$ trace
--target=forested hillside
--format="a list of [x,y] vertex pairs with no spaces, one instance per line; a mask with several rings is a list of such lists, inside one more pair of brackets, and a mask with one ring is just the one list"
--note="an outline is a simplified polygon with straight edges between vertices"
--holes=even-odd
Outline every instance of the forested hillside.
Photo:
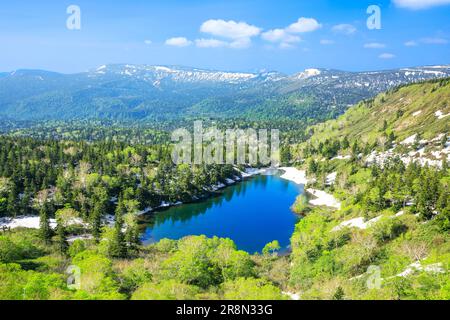
[[204,70],[195,68],[137,65],[105,65],[91,71],[77,74],[65,74],[36,70],[19,70],[4,74],[0,79],[0,115],[15,120],[58,120],[91,119],[163,121],[178,119],[209,117],[225,119],[234,118],[242,118],[248,120],[326,120],[341,114],[350,106],[364,99],[371,98],[381,92],[402,84],[450,76],[450,68],[446,66],[434,66],[372,72],[351,72],[323,69],[310,69],[291,75],[286,75],[276,72],[245,73]]

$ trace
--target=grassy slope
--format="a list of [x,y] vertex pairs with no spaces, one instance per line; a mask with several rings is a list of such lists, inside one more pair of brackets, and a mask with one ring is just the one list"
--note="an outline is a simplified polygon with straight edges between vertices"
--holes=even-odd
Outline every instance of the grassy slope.
[[[362,102],[348,110],[345,114],[337,119],[320,124],[313,127],[314,133],[310,141],[314,143],[331,138],[343,138],[344,136],[361,141],[371,143],[376,140],[383,128],[385,120],[388,125],[388,130],[393,130],[397,138],[397,141],[401,141],[414,134],[420,133],[424,139],[431,139],[442,133],[447,132],[449,128],[449,117],[438,119],[434,113],[441,111],[444,115],[450,113],[450,79],[408,85],[379,95],[373,100]],[[421,110],[419,115],[413,115]]]

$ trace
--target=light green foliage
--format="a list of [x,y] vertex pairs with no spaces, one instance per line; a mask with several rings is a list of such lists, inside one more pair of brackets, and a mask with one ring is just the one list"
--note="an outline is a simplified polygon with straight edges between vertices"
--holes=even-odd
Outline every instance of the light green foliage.
[[169,279],[175,279],[183,283],[190,284],[205,288],[211,285],[216,285],[227,279],[233,279],[237,277],[252,275],[253,269],[252,263],[248,254],[241,251],[237,251],[234,244],[231,240],[215,238],[209,239],[204,236],[191,236],[183,239],[179,241],[177,251],[166,260],[163,264],[164,275]]
[[144,259],[140,258],[133,260],[129,261],[124,261],[120,271],[118,275],[119,280],[122,290],[130,293],[134,291],[139,287],[152,280],[152,275],[148,266],[149,262]]
[[131,298],[133,300],[194,300],[196,296],[200,291],[197,287],[178,282],[175,280],[167,280],[159,283],[149,283],[145,284],[136,290],[133,294]]
[[281,294],[281,290],[273,285],[270,284],[263,280],[251,278],[238,278],[237,280],[225,282],[223,285],[223,295],[224,299],[231,300],[250,300],[248,299],[257,300],[280,300],[287,299]]
[[279,242],[276,240],[273,241],[267,244],[266,245],[263,249],[262,252],[264,255],[273,255],[281,248]]
[[159,242],[154,245],[155,249],[163,253],[168,253],[172,252],[177,249],[177,242],[176,240],[166,239],[161,239]]
[[73,258],[74,257],[78,254],[86,250],[86,245],[84,241],[80,239],[77,239],[71,244],[68,251],[70,256]]
[[29,237],[23,232],[18,233],[14,232],[15,233],[4,234],[6,235],[0,235],[0,263],[7,263],[16,262],[20,260],[33,258],[37,258],[43,252],[32,242],[37,240],[33,236]]
[[65,282],[63,276],[56,274],[52,274],[40,273],[32,271],[23,271],[18,264],[0,264],[0,300],[38,300],[61,299],[65,299],[69,298],[71,293],[68,290]]
[[308,210],[309,210],[308,199],[306,195],[304,194],[302,194],[297,197],[295,202],[291,208],[291,210],[297,214],[301,214],[303,215],[307,214]]
[[124,299],[123,295],[118,293],[119,286],[116,280],[112,267],[112,262],[107,258],[92,251],[83,251],[75,256],[72,260],[72,264],[81,269],[80,289],[76,296],[81,299],[85,298],[94,299]]
[[371,228],[371,232],[376,240],[380,242],[388,241],[397,238],[401,234],[407,231],[407,227],[401,220],[397,218],[388,217],[384,217],[379,221]]

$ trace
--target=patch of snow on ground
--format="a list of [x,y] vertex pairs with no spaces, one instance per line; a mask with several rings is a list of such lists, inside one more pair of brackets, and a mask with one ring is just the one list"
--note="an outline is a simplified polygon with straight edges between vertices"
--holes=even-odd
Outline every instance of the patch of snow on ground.
[[372,225],[380,220],[382,216],[380,216],[365,222],[365,221],[364,217],[359,217],[354,219],[342,222],[340,225],[332,229],[332,231],[338,231],[346,227],[350,227],[349,228],[353,227],[361,229],[366,229]]
[[340,155],[339,155],[335,157],[330,160],[346,160],[351,159],[351,156],[349,155],[344,156]]
[[403,215],[404,215],[404,211],[402,210],[403,211],[399,211],[395,216],[395,217],[399,217]]
[[[39,229],[40,225],[40,220],[39,216],[21,216],[23,217],[18,217],[13,219],[9,218],[0,219],[0,228],[4,227],[12,229],[18,228],[22,228]],[[54,219],[50,219],[50,227],[52,228],[56,228],[56,220]]]
[[307,192],[311,194],[317,198],[309,201],[309,203],[315,206],[325,206],[340,209],[341,205],[341,203],[337,201],[335,197],[334,196],[329,194],[324,191],[313,189],[307,189]]
[[227,178],[226,181],[227,184],[234,184],[235,182],[233,179]]
[[416,139],[417,135],[418,134],[415,134],[411,136],[406,139],[402,142],[400,143],[404,145],[409,145],[414,143]]
[[377,222],[383,217],[381,216],[374,218],[366,222],[364,218],[360,217],[346,221],[343,222],[339,225],[332,229],[332,231],[338,231],[343,229],[347,227],[352,228],[352,227],[364,230],[368,228]]
[[300,295],[296,293],[286,292],[283,291],[282,294],[287,296],[292,300],[296,300],[296,301],[300,300]]
[[266,169],[248,168],[246,168],[244,172],[241,172],[242,177],[244,178],[248,178],[256,175],[263,174],[266,170]]
[[71,236],[67,238],[67,240],[70,244],[71,243],[77,240],[88,240],[93,239],[93,236],[88,234],[87,235],[83,235]]
[[445,116],[441,110],[438,110],[435,114],[435,116],[439,119],[443,119],[450,115],[450,112],[449,114],[445,114]]
[[443,269],[443,265],[442,263],[438,263],[425,266],[422,266],[420,262],[415,262],[407,267],[404,271],[396,275],[395,277],[406,277],[418,271],[423,271],[433,273],[445,273],[445,270]]
[[280,170],[284,171],[284,172],[280,177],[283,179],[291,181],[297,184],[301,184],[305,185],[309,182],[308,181],[306,177],[306,173],[304,170],[300,170],[296,168],[292,167],[281,167]]
[[327,174],[326,181],[326,185],[331,185],[335,183],[337,175],[337,172],[334,172],[332,173],[328,175]]

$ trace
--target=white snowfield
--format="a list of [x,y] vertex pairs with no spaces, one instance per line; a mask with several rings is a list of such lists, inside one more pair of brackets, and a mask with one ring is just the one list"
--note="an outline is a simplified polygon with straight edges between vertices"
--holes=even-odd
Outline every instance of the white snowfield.
[[334,184],[336,180],[337,176],[337,172],[334,172],[332,173],[328,175],[327,175],[325,184],[329,186]]
[[279,169],[285,172],[280,176],[283,179],[291,181],[297,184],[301,184],[305,185],[309,182],[306,176],[306,172],[304,170],[300,170],[296,168],[292,167],[280,167]]
[[287,296],[291,299],[289,300],[293,300],[297,301],[300,300],[300,295],[297,293],[287,292],[283,291],[282,294]]
[[[6,227],[7,228],[13,229],[18,228],[22,228],[39,229],[40,221],[40,220],[39,216],[21,216],[23,217],[18,217],[13,219],[9,218],[0,219],[0,228]],[[56,220],[54,219],[50,219],[50,227],[52,228],[56,228]]]
[[383,217],[379,216],[366,222],[364,218],[360,217],[345,221],[340,224],[332,229],[333,232],[341,230],[347,227],[350,228],[356,228],[364,230],[375,224],[377,222]]
[[351,159],[351,156],[349,155],[341,156],[343,155],[339,155],[335,157],[330,160],[347,160]]
[[268,170],[266,169],[250,168],[246,168],[244,172],[240,172],[243,178],[248,178],[257,175],[263,174]]
[[[376,217],[366,222],[364,218],[360,217],[345,221],[340,224],[332,229],[331,231],[333,232],[341,230],[347,227],[352,228],[356,228],[364,230],[371,227],[372,226],[383,218],[383,215]],[[395,218],[404,215],[404,210],[400,211],[396,214],[392,216],[389,217],[391,218]]]
[[[387,279],[391,279],[399,277],[405,278],[416,273],[416,272],[439,273],[445,273],[447,272],[443,265],[443,263],[438,263],[426,265],[422,265],[421,261],[417,261],[407,266],[404,271],[396,275],[387,278]],[[362,277],[366,275],[367,274],[362,274],[349,279],[351,281],[362,278]],[[385,280],[382,277],[381,281]]]
[[401,144],[406,145],[410,145],[414,143],[416,139],[417,135],[418,134],[415,134],[407,138],[403,141],[402,140]]
[[419,272],[423,271],[431,273],[445,273],[445,271],[442,263],[430,264],[431,265],[422,266],[421,262],[418,261],[408,266],[404,271],[400,273],[393,277],[406,277],[411,275],[415,273],[415,272]]
[[341,204],[333,195],[329,194],[324,191],[313,189],[307,189],[307,192],[311,194],[316,197],[316,198],[309,201],[309,203],[315,206],[325,206],[337,209],[341,209]]
[[445,118],[450,115],[450,112],[449,114],[445,114],[440,110],[438,110],[435,114],[436,117],[440,120]]
[[[309,201],[310,204],[316,206],[325,206],[333,208],[340,209],[341,203],[336,200],[334,196],[329,194],[324,191],[313,189],[307,189],[306,191],[314,196],[316,198]],[[280,177],[287,180],[291,181],[297,184],[307,185],[309,181],[306,176],[306,172],[293,167],[280,167],[279,169],[285,171]],[[337,173],[333,173],[328,176],[330,183],[334,183]]]
[[[427,165],[437,167],[442,167],[442,160],[445,156],[450,161],[450,144],[448,141],[444,147],[435,145],[444,137],[444,134],[440,134],[430,141],[424,140],[419,141],[420,145],[421,145],[419,150],[413,150],[403,154],[399,154],[395,152],[395,147],[383,152],[378,152],[374,150],[366,159],[367,164],[374,164],[383,165],[385,161],[398,156],[405,165],[415,162],[422,166]],[[409,146],[415,142],[417,135],[413,135],[401,142],[402,145]],[[432,150],[427,151],[428,147]]]

